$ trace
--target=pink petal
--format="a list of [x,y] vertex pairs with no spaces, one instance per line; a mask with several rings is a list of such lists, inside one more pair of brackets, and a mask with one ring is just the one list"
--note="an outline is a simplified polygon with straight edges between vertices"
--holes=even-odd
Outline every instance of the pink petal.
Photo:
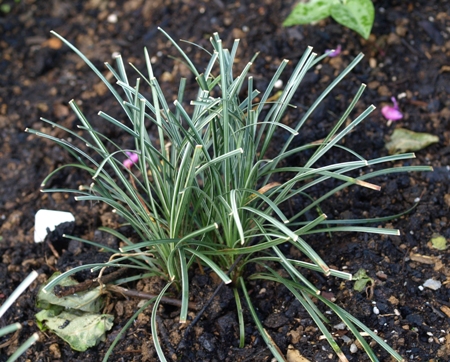
[[403,114],[399,111],[398,107],[389,106],[386,106],[382,107],[381,111],[384,117],[388,120],[395,121],[399,120],[403,118]]
[[130,169],[131,169],[132,165],[133,167],[133,162],[129,159],[127,159],[123,161],[123,164],[125,168]]
[[130,170],[133,165],[133,164],[137,163],[139,158],[138,154],[131,152],[126,151],[126,153],[128,157],[128,159],[124,160],[123,163],[124,167],[129,168]]
[[341,53],[342,49],[341,45],[338,45],[337,48],[332,50],[328,49],[327,48],[326,52],[330,52],[328,54],[329,57],[334,57],[338,56]]
[[138,154],[134,153],[135,152],[130,152],[126,151],[126,153],[129,159],[134,163],[136,163],[137,162],[139,158]]

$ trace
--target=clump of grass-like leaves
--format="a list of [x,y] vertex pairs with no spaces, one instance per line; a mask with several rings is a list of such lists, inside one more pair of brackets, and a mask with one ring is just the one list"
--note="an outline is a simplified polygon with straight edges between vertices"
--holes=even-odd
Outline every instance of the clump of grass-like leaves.
[[[345,126],[364,89],[363,84],[326,139],[294,148],[290,145],[314,110],[347,73],[362,59],[361,54],[326,88],[293,128],[280,122],[294,94],[308,70],[327,55],[317,56],[309,47],[300,59],[284,89],[267,111],[276,83],[288,62],[282,62],[266,89],[256,90],[249,74],[250,61],[237,76],[233,71],[238,41],[227,51],[216,33],[211,39],[213,53],[204,53],[211,58],[206,68],[200,72],[179,46],[164,32],[178,50],[193,73],[198,84],[198,93],[187,108],[184,104],[185,79],[181,79],[177,101],[169,105],[158,81],[154,76],[149,55],[145,49],[146,75],[135,68],[140,78],[131,84],[121,57],[116,57],[116,68],[106,64],[116,79],[116,86],[111,85],[84,55],[60,36],[54,33],[78,54],[103,81],[122,107],[127,122],[121,121],[123,115],[109,115],[100,111],[99,116],[134,139],[134,146],[128,150],[114,143],[95,130],[74,101],[69,104],[80,120],[84,136],[48,120],[44,121],[68,132],[72,138],[81,140],[93,152],[86,152],[71,142],[32,130],[28,131],[53,140],[68,150],[75,158],[76,162],[53,171],[49,178],[64,167],[75,167],[91,176],[79,190],[63,189],[50,189],[43,192],[73,192],[80,201],[103,202],[111,206],[117,214],[131,226],[141,241],[135,244],[117,231],[105,228],[127,245],[118,250],[111,250],[115,257],[105,265],[135,268],[168,280],[160,298],[171,284],[179,287],[182,303],[179,322],[186,323],[189,297],[189,269],[197,265],[210,268],[234,290],[240,327],[240,347],[245,341],[242,301],[245,301],[262,336],[275,357],[282,362],[284,358],[259,320],[247,290],[248,280],[269,280],[284,284],[306,309],[341,360],[347,359],[326,326],[329,321],[313,301],[313,297],[326,305],[345,323],[374,362],[378,359],[359,331],[366,332],[399,361],[403,359],[374,333],[350,314],[321,296],[319,290],[303,276],[302,267],[349,280],[352,274],[331,269],[303,239],[303,235],[344,231],[398,235],[397,230],[363,226],[368,220],[327,221],[326,215],[319,212],[314,220],[306,221],[305,212],[319,210],[321,202],[344,188],[352,186],[380,189],[366,180],[391,173],[429,170],[427,167],[398,167],[372,171],[370,167],[378,164],[412,158],[413,154],[396,155],[369,160],[338,143],[375,109],[371,106]],[[349,153],[354,160],[317,167],[318,160],[337,147]],[[287,217],[281,206],[293,198],[300,196],[310,201],[308,206]],[[339,181],[339,186],[314,199],[308,195],[312,187],[331,179]],[[312,155],[304,165],[292,167],[280,166],[287,157],[308,150]],[[307,262],[287,258],[278,247],[288,242],[308,258]],[[277,156],[268,157],[275,132],[289,132]],[[158,358],[165,360],[157,335],[156,316],[159,297],[154,304],[151,327]],[[243,273],[251,262],[265,267],[265,272],[247,276]],[[278,262],[290,277],[284,278],[268,266]],[[155,124],[157,129],[156,142],[149,137],[148,122]],[[63,274],[45,287],[50,288],[78,268]],[[366,167],[367,173],[355,178],[349,175]],[[239,96],[245,84],[247,91],[244,100]],[[149,88],[152,96],[148,99],[142,94]],[[100,267],[96,265],[86,265],[79,268]]]
[[[8,298],[0,307],[0,320],[6,312],[17,299],[33,282],[37,278],[38,274],[36,271],[32,271],[20,284]],[[35,333],[22,344],[16,350],[7,360],[7,362],[13,362],[17,360],[21,355],[37,341],[40,339],[37,333]],[[14,332],[22,328],[21,324],[17,322],[7,326],[0,328],[0,337]]]

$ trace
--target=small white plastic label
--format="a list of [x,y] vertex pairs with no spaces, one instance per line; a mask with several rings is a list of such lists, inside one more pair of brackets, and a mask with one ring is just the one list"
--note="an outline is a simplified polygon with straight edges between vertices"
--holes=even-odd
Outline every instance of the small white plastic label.
[[34,239],[36,243],[44,241],[48,233],[47,230],[54,231],[56,226],[62,223],[75,221],[74,216],[70,212],[66,212],[53,210],[49,210],[41,209],[36,213],[35,218],[35,226]]

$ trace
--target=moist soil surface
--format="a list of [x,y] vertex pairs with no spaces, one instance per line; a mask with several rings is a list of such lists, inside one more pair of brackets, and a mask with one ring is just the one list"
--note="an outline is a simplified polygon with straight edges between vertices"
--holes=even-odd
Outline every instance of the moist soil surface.
[[[323,139],[349,104],[361,83],[368,86],[357,107],[359,113],[373,103],[378,108],[342,142],[369,160],[387,155],[385,142],[397,127],[439,136],[439,142],[416,152],[417,158],[394,165],[431,165],[433,172],[385,175],[372,181],[382,187],[378,192],[355,186],[342,191],[322,204],[322,210],[332,219],[375,217],[394,215],[410,209],[420,197],[418,205],[408,213],[394,220],[374,225],[400,229],[400,236],[347,233],[314,235],[306,240],[331,267],[353,273],[363,268],[373,280],[373,290],[358,292],[353,289],[354,283],[316,273],[305,274],[322,292],[373,330],[408,361],[450,361],[450,282],[449,251],[434,249],[429,241],[435,233],[450,239],[450,97],[450,22],[450,1],[375,1],[376,15],[372,35],[366,40],[328,18],[314,25],[283,28],[281,24],[297,1],[264,0],[259,2],[211,0],[48,1],[24,0],[18,3],[10,0],[11,10],[0,15],[0,170],[0,304],[4,301],[32,269],[39,272],[39,277],[2,318],[0,327],[19,321],[23,327],[18,333],[0,337],[0,361],[4,361],[34,332],[39,332],[40,340],[21,357],[20,361],[100,361],[119,332],[138,307],[140,299],[111,294],[106,307],[114,317],[114,324],[105,341],[84,352],[76,352],[53,334],[39,331],[34,320],[36,291],[55,271],[64,271],[79,265],[107,260],[108,256],[89,245],[63,239],[60,232],[52,233],[50,242],[34,243],[34,216],[39,209],[70,211],[77,219],[69,234],[110,245],[117,245],[118,241],[97,229],[101,226],[117,226],[117,220],[108,207],[75,201],[72,195],[61,193],[40,193],[40,184],[49,173],[72,159],[66,152],[49,141],[24,132],[26,127],[48,132],[57,137],[68,137],[39,120],[42,116],[75,131],[78,122],[67,103],[73,98],[101,133],[124,147],[132,145],[132,140],[100,119],[97,114],[100,110],[120,116],[120,109],[99,79],[76,55],[48,33],[53,29],[75,45],[106,75],[105,62],[113,63],[113,54],[118,51],[126,61],[142,66],[144,46],[149,50],[155,73],[170,101],[175,99],[180,77],[187,76],[187,97],[195,97],[195,81],[181,62],[171,59],[178,54],[157,27],[162,27],[176,40],[183,39],[211,50],[208,39],[217,31],[228,48],[236,37],[241,41],[237,57],[239,70],[259,51],[251,70],[256,88],[263,91],[282,60],[291,60],[282,78],[285,82],[307,46],[312,45],[318,54],[341,45],[342,54],[325,59],[321,66],[310,71],[291,102],[298,108],[289,112],[283,122],[292,126],[335,76],[361,51],[366,57],[320,105],[303,128],[295,145]],[[179,324],[177,307],[163,304],[157,313],[162,346],[169,360],[188,361],[270,361],[272,357],[244,305],[246,337],[244,349],[239,348],[237,313],[231,288],[223,287],[195,326],[184,336],[186,327]],[[292,351],[297,350],[310,361],[338,361],[305,310],[284,287],[271,283],[249,282],[250,293],[264,326],[282,352],[292,360]],[[150,331],[151,308],[147,308],[130,327],[114,349],[110,361],[156,361],[157,357]],[[191,302],[200,307],[206,303],[218,285],[217,276],[193,269],[191,277]],[[51,179],[46,188],[77,188],[80,184],[89,185],[91,180],[78,170],[66,169]],[[349,361],[370,360],[361,350],[351,351],[352,334],[334,328],[340,321],[330,314],[331,328]],[[390,104],[392,95],[398,98],[404,118],[389,125],[380,112],[382,105]],[[144,280],[127,288],[158,294],[164,284],[157,280]],[[182,46],[200,70],[208,59],[201,50],[185,42]],[[322,161],[327,164],[346,161],[344,153],[332,152]],[[377,345],[372,345],[381,361],[390,361],[391,357]],[[300,156],[288,158],[286,166],[299,166],[305,161]],[[437,290],[422,286],[430,278],[442,283]],[[297,257],[294,250],[285,248],[286,256]],[[189,314],[190,322],[199,311],[193,310]],[[76,275],[80,281],[93,276]]]

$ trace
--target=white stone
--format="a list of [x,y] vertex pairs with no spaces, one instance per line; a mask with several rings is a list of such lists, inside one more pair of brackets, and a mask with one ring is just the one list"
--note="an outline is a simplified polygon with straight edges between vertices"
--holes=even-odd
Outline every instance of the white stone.
[[336,325],[334,325],[334,328],[338,330],[342,330],[346,329],[346,326],[344,322],[342,322]]
[[274,88],[279,89],[283,86],[283,81],[280,79],[279,79],[275,82],[274,87]]
[[434,290],[439,290],[437,289],[441,288],[442,284],[441,282],[433,279],[427,279],[423,285],[423,287],[425,287]]
[[74,216],[70,212],[66,212],[53,210],[49,210],[41,209],[36,213],[35,218],[35,224],[34,239],[36,243],[44,241],[48,233],[47,228],[51,231],[54,231],[56,226],[62,223],[75,221]]
[[108,14],[107,21],[112,24],[117,23],[118,19],[118,18],[117,14],[113,13],[109,15]]
[[342,335],[340,338],[344,343],[348,345],[349,344],[352,342],[352,338],[351,340],[348,336],[344,335]]

